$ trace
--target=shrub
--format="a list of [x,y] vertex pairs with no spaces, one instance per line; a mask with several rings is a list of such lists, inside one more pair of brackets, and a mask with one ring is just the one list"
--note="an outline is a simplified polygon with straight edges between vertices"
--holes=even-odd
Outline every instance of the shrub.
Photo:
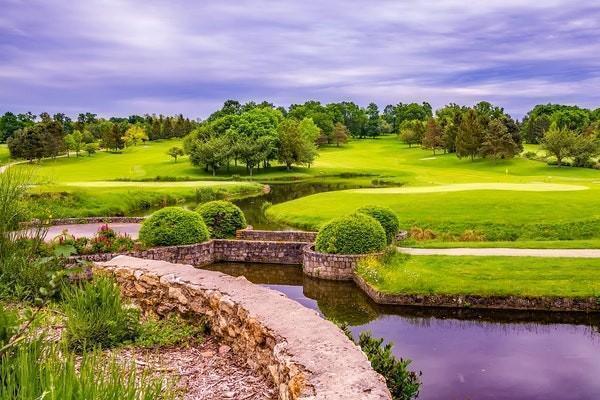
[[206,224],[212,238],[224,238],[231,237],[235,235],[236,230],[246,228],[246,219],[241,209],[232,203],[224,200],[216,200],[201,205],[196,209]]
[[399,220],[397,216],[390,208],[370,205],[358,209],[357,212],[368,215],[378,221],[381,225],[386,233],[387,243],[391,244],[399,230]]
[[413,239],[418,240],[431,240],[436,239],[437,235],[435,232],[430,229],[425,229],[417,227],[412,227],[409,232],[409,236]]
[[145,244],[149,246],[158,246],[181,245],[197,243],[206,241],[209,237],[209,233],[205,223],[200,215],[194,212],[177,207],[167,207],[156,212],[144,221],[140,230],[139,235],[140,240]]
[[135,339],[139,332],[139,313],[137,309],[125,306],[122,302],[119,289],[113,280],[107,277],[99,277],[80,286],[65,287],[64,306],[67,318],[66,325],[66,339],[69,347],[78,351],[94,347],[109,348]]
[[333,254],[363,254],[381,251],[386,247],[386,235],[382,226],[373,218],[364,214],[358,213],[352,215],[341,217],[328,222],[319,232],[316,239],[315,249],[319,252]]
[[190,322],[178,316],[173,315],[163,319],[150,318],[143,323],[140,328],[140,333],[135,342],[135,346],[154,348],[178,345],[184,343],[200,343],[208,329],[208,326],[205,320]]

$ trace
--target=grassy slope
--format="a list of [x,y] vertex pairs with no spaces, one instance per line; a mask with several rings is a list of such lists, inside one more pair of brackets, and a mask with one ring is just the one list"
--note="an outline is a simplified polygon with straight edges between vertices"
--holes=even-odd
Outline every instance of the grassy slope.
[[521,257],[462,257],[440,256],[414,256],[396,255],[391,257],[385,265],[374,262],[361,266],[358,271],[367,281],[379,290],[386,293],[407,294],[467,294],[488,296],[493,295],[510,295],[538,297],[543,296],[583,297],[600,296],[600,259],[537,258]]
[[579,249],[600,248],[600,239],[590,239],[588,240],[558,240],[536,241],[492,241],[470,242],[461,242],[454,241],[450,242],[438,241],[408,241],[401,244],[401,246],[420,248],[430,248],[434,249],[439,248],[511,248],[534,249]]
[[[564,184],[586,186],[588,190],[572,191],[544,191],[476,190],[449,192],[409,193],[386,193],[389,189],[363,191],[359,190],[323,193],[276,205],[267,210],[268,215],[277,220],[304,228],[314,229],[331,218],[346,214],[365,204],[378,204],[388,206],[398,213],[405,228],[414,226],[458,234],[468,229],[475,229],[485,233],[489,240],[563,239],[600,237],[600,171],[588,169],[550,167],[541,162],[522,159],[495,162],[486,160],[469,161],[457,159],[455,155],[443,155],[431,160],[431,153],[420,149],[408,149],[392,137],[377,141],[353,142],[347,155],[349,168],[366,171],[371,169],[387,176],[392,180],[403,181],[412,186],[427,186],[469,183],[535,183]],[[343,152],[329,152],[324,153],[315,169],[327,166],[334,168],[341,164],[340,158]]]
[[0,144],[0,165],[2,165],[8,162],[10,157],[10,154],[8,148],[6,144]]

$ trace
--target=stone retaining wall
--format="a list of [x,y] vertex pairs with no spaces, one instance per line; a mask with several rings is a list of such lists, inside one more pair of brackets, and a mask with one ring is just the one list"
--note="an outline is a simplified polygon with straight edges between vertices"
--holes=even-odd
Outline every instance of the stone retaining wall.
[[214,239],[207,242],[189,245],[177,246],[154,247],[146,250],[121,253],[109,253],[74,256],[73,259],[92,261],[107,261],[121,254],[129,256],[153,260],[157,260],[201,266],[221,261],[232,262],[273,263],[298,265],[302,263],[304,242],[247,241],[241,240]]
[[303,231],[277,231],[255,230],[251,227],[247,227],[246,229],[238,230],[236,233],[236,239],[245,240],[274,241],[283,241],[300,242],[313,243],[316,238],[317,232]]
[[377,257],[382,255],[382,253],[378,253],[367,255],[351,255],[331,254],[319,253],[314,250],[314,245],[310,244],[304,248],[303,261],[303,271],[306,275],[322,279],[335,280],[352,280],[355,274],[354,272],[357,266],[358,262],[366,257],[373,256]]
[[189,265],[177,264],[120,256],[110,261],[97,265],[115,276],[122,289],[122,293],[147,311],[153,311],[160,315],[166,315],[173,312],[184,314],[203,314],[209,319],[212,333],[231,346],[235,352],[246,359],[248,365],[273,380],[279,391],[279,400],[392,400],[382,377],[373,370],[365,356],[336,326],[320,317],[314,312],[276,291],[250,283],[244,278],[236,278],[216,272],[197,269]]

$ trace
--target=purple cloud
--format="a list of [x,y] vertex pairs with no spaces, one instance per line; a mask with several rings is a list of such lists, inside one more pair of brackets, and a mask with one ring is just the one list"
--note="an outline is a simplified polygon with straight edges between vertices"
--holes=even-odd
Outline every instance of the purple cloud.
[[194,117],[205,116],[229,97],[244,101],[267,99],[281,105],[312,99],[327,101],[353,100],[363,105],[373,100],[379,104],[427,100],[437,107],[451,101],[468,104],[481,100],[498,102],[517,117],[539,102],[574,103],[593,108],[600,106],[600,5],[590,5],[589,1],[553,0],[529,4],[516,0],[470,2],[447,0],[432,2],[418,0],[400,1],[248,1],[225,2],[92,0],[83,2],[27,0],[5,0],[0,18],[0,111],[62,111],[72,114],[91,110],[108,116],[147,112],[182,113]]

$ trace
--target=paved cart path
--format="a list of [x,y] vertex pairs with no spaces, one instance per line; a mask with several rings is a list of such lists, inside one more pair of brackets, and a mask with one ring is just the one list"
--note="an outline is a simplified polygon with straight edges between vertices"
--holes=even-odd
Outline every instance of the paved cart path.
[[600,258],[600,249],[538,249],[504,248],[459,248],[437,249],[422,249],[398,247],[398,252],[414,255],[434,255],[457,256],[506,256],[529,257],[546,257],[575,258]]
[[[49,241],[59,235],[66,229],[68,233],[76,237],[86,237],[90,238],[94,236],[102,226],[107,224],[101,223],[89,223],[85,224],[58,225],[49,227],[49,229],[46,235],[46,241]],[[141,224],[139,223],[109,223],[108,226],[119,233],[128,234],[133,239],[137,239]]]

